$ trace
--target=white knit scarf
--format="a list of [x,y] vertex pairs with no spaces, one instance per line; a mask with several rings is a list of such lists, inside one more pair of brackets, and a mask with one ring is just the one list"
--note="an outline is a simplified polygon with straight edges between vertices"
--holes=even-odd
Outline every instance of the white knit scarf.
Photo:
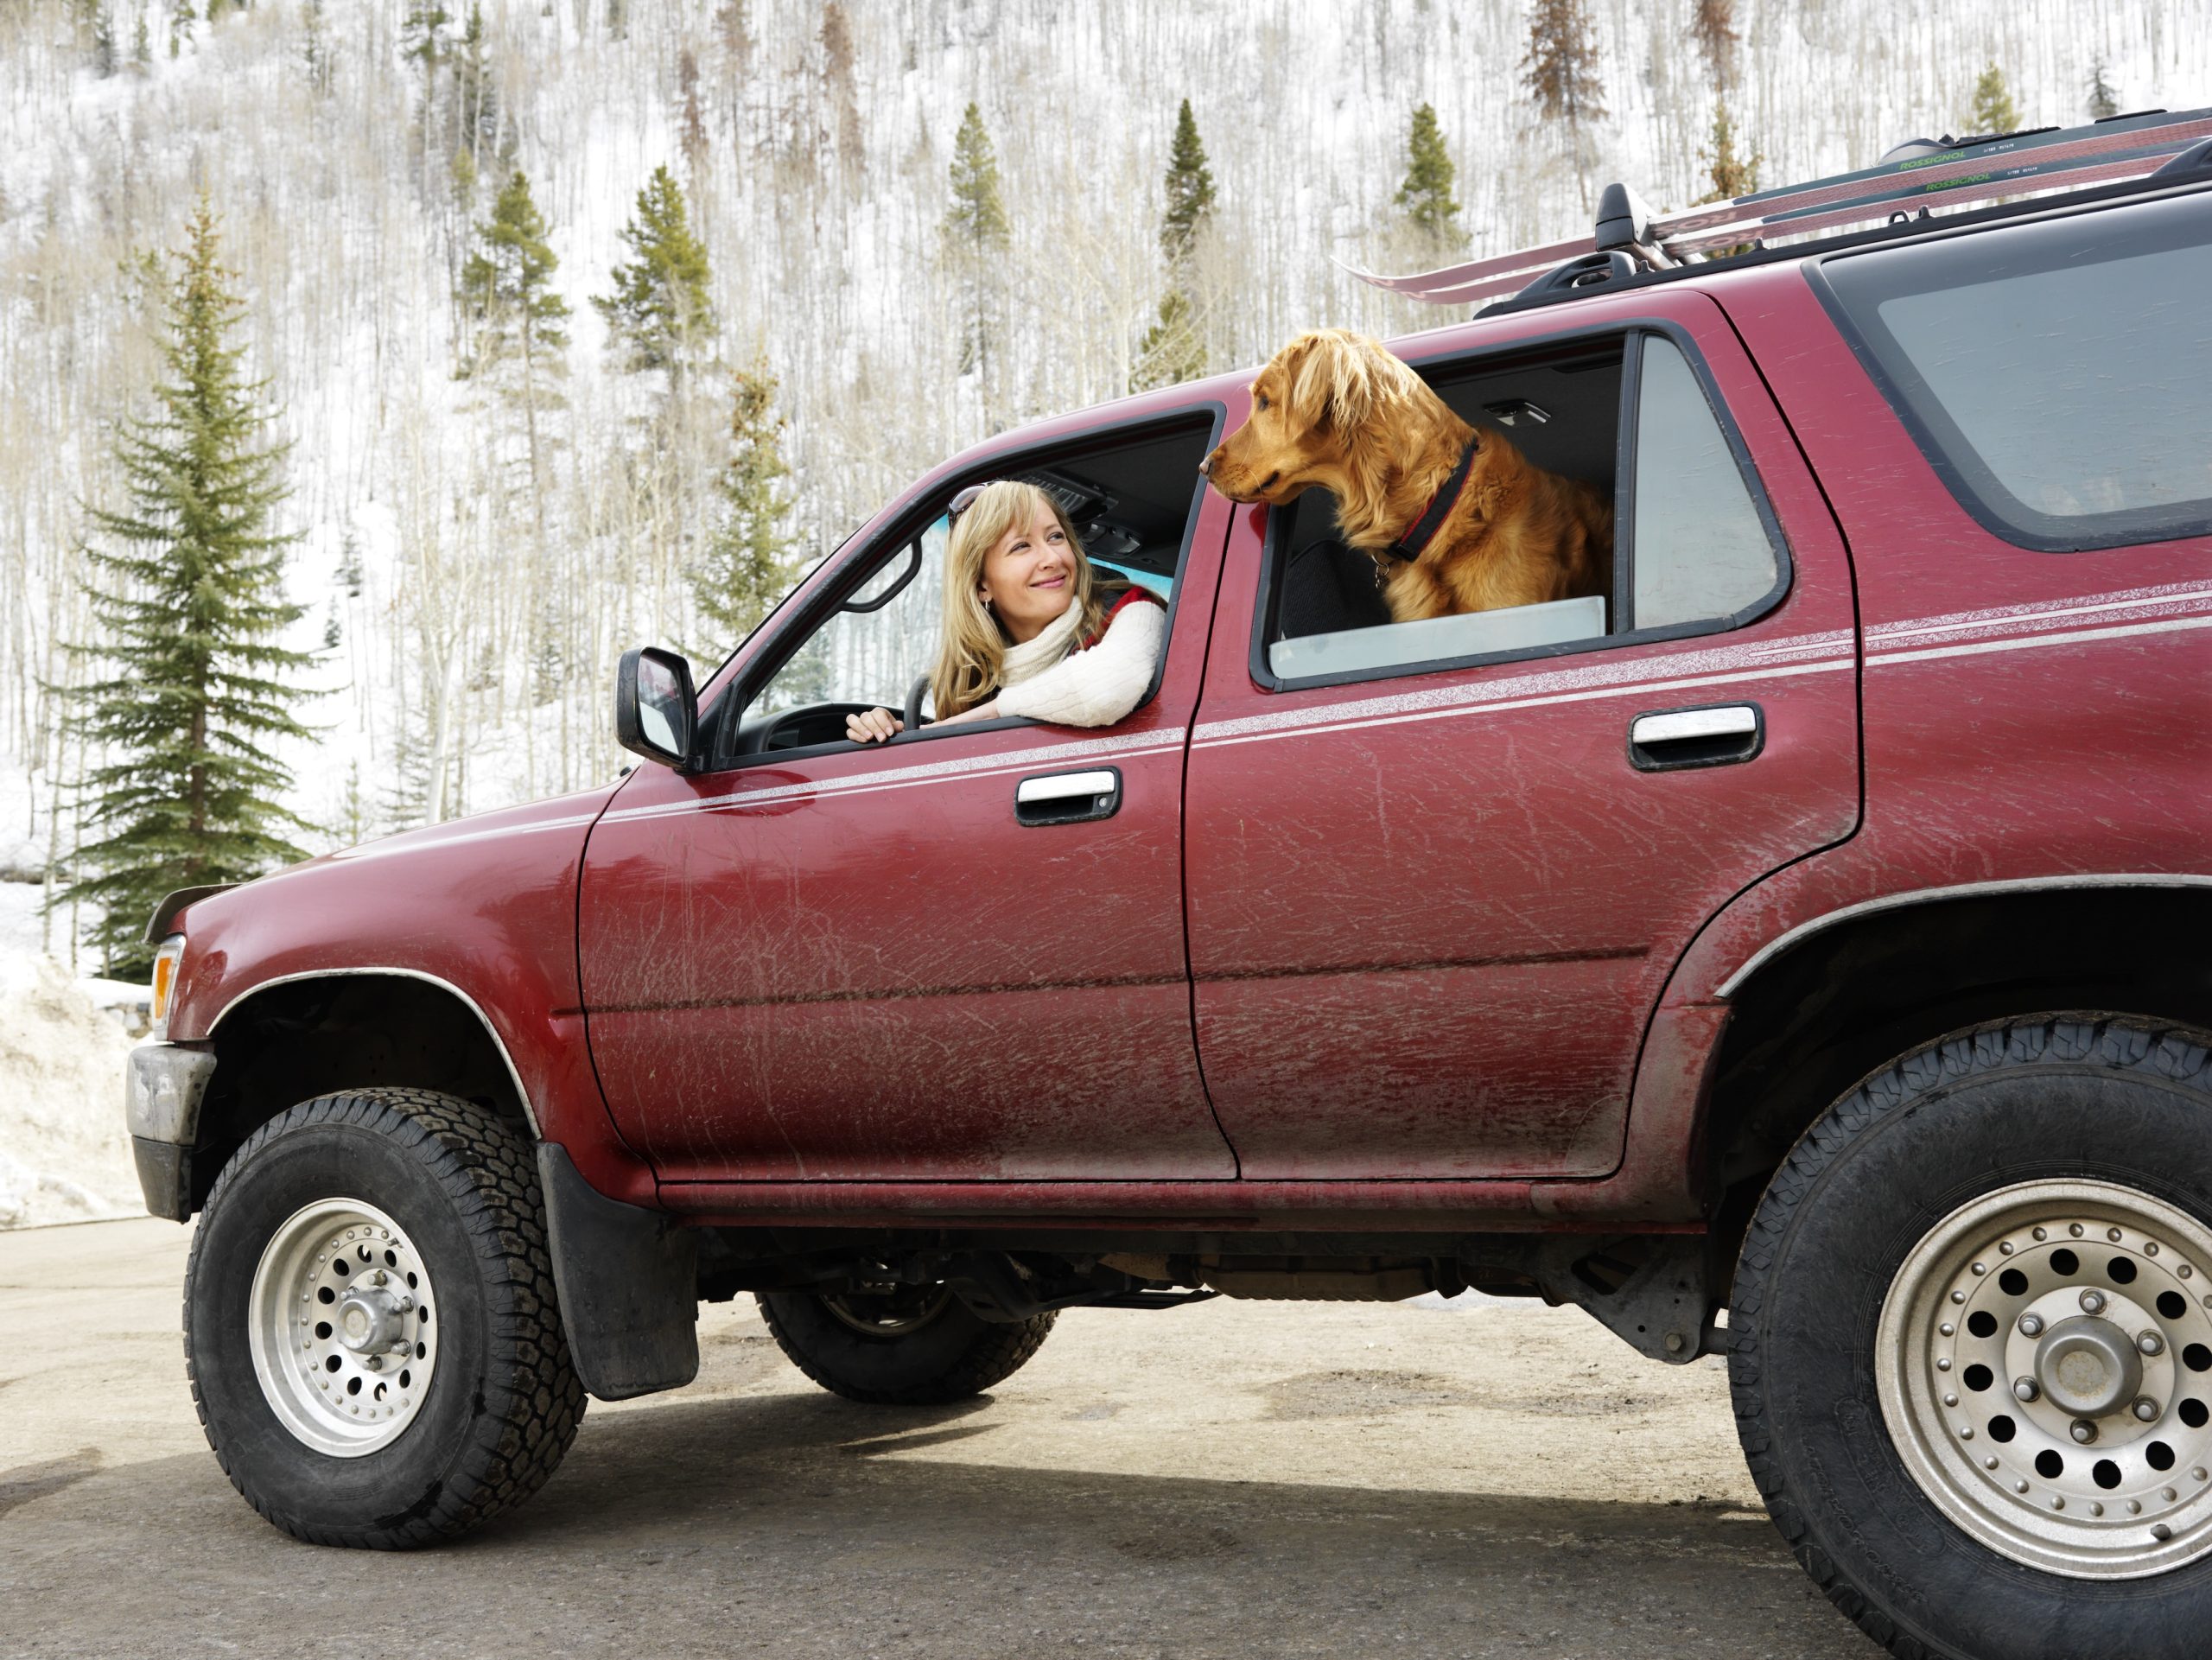
[[1066,610],[1029,642],[1008,646],[1002,658],[1001,686],[1013,686],[1064,660],[1075,649],[1076,632],[1082,621],[1082,607],[1072,596]]

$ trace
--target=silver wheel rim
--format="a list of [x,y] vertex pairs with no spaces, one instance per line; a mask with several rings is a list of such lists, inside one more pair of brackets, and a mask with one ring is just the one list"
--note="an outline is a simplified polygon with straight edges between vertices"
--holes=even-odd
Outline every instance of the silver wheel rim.
[[2041,1180],[2000,1188],[1952,1212],[1905,1257],[1885,1300],[1877,1335],[1880,1403],[1891,1438],[1919,1488],[1953,1521],[1988,1548],[2024,1565],[2069,1578],[2129,1580],[2169,1572],[2212,1552],[2212,1231],[2187,1213],[2134,1189],[2096,1180]]
[[403,1230],[381,1211],[357,1199],[323,1199],[301,1209],[276,1231],[257,1265],[249,1301],[249,1338],[255,1373],[270,1407],[289,1432],[314,1450],[340,1458],[361,1457],[387,1447],[410,1426],[427,1396],[437,1357],[437,1312],[427,1265]]
[[820,1301],[832,1317],[849,1328],[868,1337],[887,1339],[908,1335],[931,1324],[953,1301],[950,1290],[941,1286],[908,1287],[894,1285],[853,1294],[818,1294]]

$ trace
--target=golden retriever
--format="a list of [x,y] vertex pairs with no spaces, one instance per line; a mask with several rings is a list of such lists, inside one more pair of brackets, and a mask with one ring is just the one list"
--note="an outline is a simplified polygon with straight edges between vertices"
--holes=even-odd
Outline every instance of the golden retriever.
[[[1341,329],[1303,333],[1278,353],[1251,384],[1252,413],[1200,466],[1213,487],[1232,500],[1282,506],[1312,487],[1327,489],[1335,496],[1338,526],[1348,545],[1370,554],[1394,620],[1403,621],[1611,593],[1613,510],[1596,488],[1537,468],[1503,434],[1462,421],[1418,376],[1373,340]],[[1471,440],[1478,448],[1457,503],[1410,562],[1388,550],[1410,532],[1452,476]]]

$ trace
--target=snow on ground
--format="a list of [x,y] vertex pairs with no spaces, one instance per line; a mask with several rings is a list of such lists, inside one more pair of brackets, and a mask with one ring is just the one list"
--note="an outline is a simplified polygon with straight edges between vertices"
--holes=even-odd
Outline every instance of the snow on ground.
[[143,989],[111,982],[81,981],[38,949],[40,887],[19,882],[0,882],[0,1230],[143,1213],[124,1117],[124,1068],[138,1011],[130,1007]]

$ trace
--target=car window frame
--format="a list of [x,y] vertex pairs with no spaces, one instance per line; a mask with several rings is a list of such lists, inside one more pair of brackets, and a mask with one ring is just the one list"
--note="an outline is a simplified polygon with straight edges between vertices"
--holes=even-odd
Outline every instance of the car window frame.
[[[716,699],[704,773],[717,773],[843,754],[881,752],[926,741],[1052,724],[1022,716],[1005,716],[945,728],[930,725],[886,743],[861,744],[847,740],[747,754],[734,748],[746,711],[768,684],[845,602],[944,514],[944,505],[958,490],[1091,448],[1186,426],[1195,438],[1201,421],[1206,422],[1205,455],[1221,441],[1227,415],[1225,401],[1210,397],[1170,410],[1129,417],[998,454],[918,488],[911,503],[865,544],[850,551],[808,602]],[[1171,642],[1208,482],[1194,468],[1192,491],[1166,605],[1166,641]],[[1166,671],[1167,651],[1164,646],[1155,671],[1131,716],[1158,697]]]
[[[1462,348],[1403,359],[1426,381],[1467,369],[1478,372],[1521,360],[1538,361],[1604,339],[1620,339],[1623,356],[1616,438],[1614,571],[1608,616],[1627,620],[1632,626],[1581,639],[1288,678],[1274,673],[1267,653],[1277,598],[1277,576],[1288,551],[1282,543],[1294,515],[1287,510],[1269,509],[1255,605],[1249,666],[1254,683],[1268,692],[1287,692],[1476,669],[1493,665],[1574,655],[1733,632],[1761,619],[1779,606],[1792,588],[1795,567],[1789,540],[1732,412],[1692,333],[1672,318],[1646,315],[1585,326],[1471,351]],[[1681,351],[1720,430],[1776,557],[1777,580],[1763,595],[1724,616],[1637,630],[1633,626],[1635,461],[1643,337],[1660,335]]]
[[[2212,535],[2212,497],[2172,504],[2167,512],[2177,516],[2185,509],[2200,509],[2190,529],[2129,526],[2109,535],[2043,533],[2011,518],[1993,504],[1971,474],[1978,470],[2007,499],[2018,502],[1929,388],[1928,396],[1960,452],[1971,459],[1972,467],[1961,467],[1953,446],[1915,404],[1827,272],[1829,266],[1848,258],[1941,248],[1973,237],[2035,230],[2075,219],[2087,219],[2132,207],[2172,202],[2212,193],[2202,185],[2154,195],[2138,195],[1998,225],[1971,225],[1950,232],[1842,251],[1806,262],[1805,277],[1853,356],[1948,494],[1975,523],[1997,538],[2024,550],[2056,554],[2085,553],[2189,540]],[[1910,366],[1912,359],[1889,337],[1902,360]],[[1914,376],[1925,387],[1925,377],[1915,368]],[[2037,513],[2042,519],[2063,518]]]

